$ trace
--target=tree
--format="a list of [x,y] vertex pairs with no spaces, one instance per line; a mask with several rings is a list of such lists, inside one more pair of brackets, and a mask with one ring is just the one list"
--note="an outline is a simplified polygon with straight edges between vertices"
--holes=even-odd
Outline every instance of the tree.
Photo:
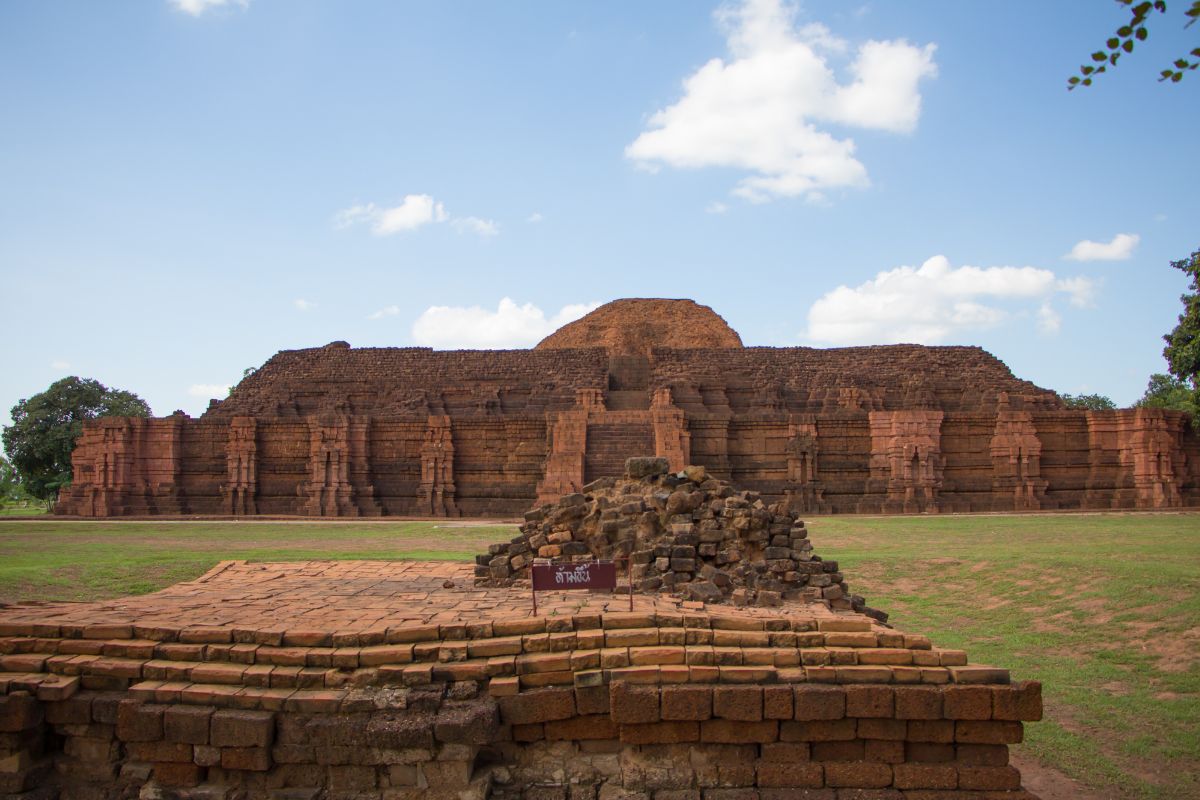
[[1061,397],[1068,408],[1072,409],[1093,410],[1112,410],[1116,409],[1115,403],[1109,398],[1105,396],[1097,394],[1082,394],[1076,395],[1066,394],[1062,394]]
[[58,489],[71,484],[71,453],[86,420],[104,416],[149,417],[150,409],[146,402],[130,392],[108,388],[97,381],[72,376],[55,382],[46,391],[20,401],[10,410],[14,425],[4,428],[2,436],[4,448],[26,491],[31,495],[48,502],[57,496]]
[[1180,270],[1190,277],[1188,289],[1180,298],[1184,308],[1174,329],[1162,338],[1166,343],[1163,352],[1171,376],[1157,374],[1152,376],[1146,393],[1140,404],[1154,407],[1173,408],[1193,413],[1193,426],[1200,428],[1200,249],[1196,249],[1188,258],[1171,262],[1171,267]]
[[1162,337],[1167,344],[1163,351],[1163,356],[1167,360],[1169,372],[1178,379],[1188,383],[1192,389],[1200,388],[1200,248],[1184,259],[1171,262],[1171,267],[1180,270],[1190,277],[1189,291],[1179,297],[1185,308],[1178,318],[1178,323],[1172,332]]
[[1187,412],[1193,415],[1194,422],[1199,418],[1197,402],[1198,396],[1194,389],[1186,382],[1167,374],[1153,374],[1149,380],[1146,392],[1136,405],[1141,407],[1160,408]]
[[18,500],[24,498],[24,493],[19,476],[8,460],[0,455],[0,502]]
[[[1096,76],[1107,71],[1108,66],[1115,67],[1122,54],[1132,53],[1136,41],[1144,41],[1148,38],[1147,20],[1152,11],[1166,13],[1166,0],[1143,0],[1135,4],[1133,0],[1115,0],[1118,4],[1128,8],[1131,15],[1130,21],[1118,28],[1114,36],[1106,40],[1106,47],[1091,54],[1092,64],[1080,66],[1080,75],[1068,79],[1068,91],[1080,86],[1090,86]],[[1200,65],[1200,48],[1193,48],[1187,56],[1176,59],[1170,68],[1160,71],[1160,81],[1180,82],[1185,71],[1196,70]],[[1200,0],[1194,0],[1185,14],[1189,20],[1184,27],[1190,27],[1200,16]]]

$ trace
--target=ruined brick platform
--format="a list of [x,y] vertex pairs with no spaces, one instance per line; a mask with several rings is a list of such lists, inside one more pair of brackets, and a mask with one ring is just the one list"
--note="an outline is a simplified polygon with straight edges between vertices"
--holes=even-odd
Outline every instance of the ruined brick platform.
[[1006,670],[969,664],[965,652],[934,647],[926,636],[903,633],[857,613],[792,601],[775,608],[710,606],[664,595],[635,595],[632,614],[624,593],[539,593],[540,616],[532,616],[527,588],[474,587],[472,565],[402,562],[307,562],[278,565],[226,561],[202,577],[150,595],[93,603],[24,604],[0,608],[0,796],[80,798],[479,798],[639,798],[643,800],[773,800],[777,798],[1027,798],[1006,749],[1022,738],[1022,723],[1041,716],[1040,685],[1011,682]]

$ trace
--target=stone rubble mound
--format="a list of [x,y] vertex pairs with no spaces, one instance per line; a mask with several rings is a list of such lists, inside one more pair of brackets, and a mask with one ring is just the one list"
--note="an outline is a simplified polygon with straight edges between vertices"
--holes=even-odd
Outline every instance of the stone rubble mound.
[[476,558],[476,585],[509,586],[528,581],[532,563],[570,563],[600,559],[629,560],[633,588],[640,593],[667,593],[689,601],[778,607],[783,601],[819,602],[837,610],[854,610],[884,622],[888,614],[868,607],[861,596],[851,595],[835,561],[825,561],[815,554],[803,522],[782,504],[767,505],[757,492],[736,490],[729,483],[708,476],[703,467],[690,466],[672,475],[665,458],[629,458],[622,478],[602,478],[583,487],[582,493],[573,493],[527,512],[519,536],[506,543],[494,544]]

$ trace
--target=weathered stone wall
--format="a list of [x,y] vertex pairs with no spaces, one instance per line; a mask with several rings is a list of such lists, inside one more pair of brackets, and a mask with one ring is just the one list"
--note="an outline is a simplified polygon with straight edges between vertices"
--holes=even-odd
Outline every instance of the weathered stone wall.
[[865,618],[792,608],[787,616],[719,616],[697,611],[493,619],[354,632],[115,624],[70,625],[0,622],[0,792],[32,798],[60,796],[64,800],[146,797],[277,799],[385,797],[390,800],[499,798],[617,800],[781,800],[799,789],[824,790],[823,798],[859,797],[852,789],[891,789],[890,798],[1024,798],[1018,771],[1008,764],[1008,746],[1022,740],[1022,722],[1041,718],[1041,686],[1035,682],[1011,683],[1005,669],[968,665],[965,652],[933,648],[928,638],[880,627]]
[[1055,394],[1014,378],[1005,365],[979,348],[904,345],[826,350],[798,348],[653,349],[650,354],[610,354],[602,349],[437,352],[423,348],[355,350],[336,342],[323,348],[279,353],[197,421],[181,415],[152,420],[98,420],[87,424],[74,456],[74,485],[62,495],[58,512],[86,516],[138,514],[517,516],[532,505],[570,493],[599,477],[618,474],[627,456],[661,455],[677,470],[689,462],[803,513],[892,513],[1180,507],[1200,505],[1200,440],[1182,413],[1150,409],[1095,412],[1065,410]]

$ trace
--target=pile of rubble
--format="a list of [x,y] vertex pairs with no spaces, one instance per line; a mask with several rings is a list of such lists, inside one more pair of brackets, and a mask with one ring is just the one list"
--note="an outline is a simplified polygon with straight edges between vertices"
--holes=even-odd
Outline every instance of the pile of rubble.
[[688,600],[739,605],[777,606],[786,601],[822,602],[835,609],[860,611],[882,621],[887,614],[867,607],[862,597],[851,595],[835,561],[824,561],[814,552],[803,522],[782,504],[767,505],[756,492],[735,490],[729,483],[709,477],[703,467],[690,466],[678,473],[670,473],[666,458],[630,458],[623,478],[604,478],[526,514],[520,535],[507,543],[494,544],[476,559],[476,584],[505,587],[528,579],[534,562],[567,563],[604,559],[627,561],[635,590],[645,593],[669,593]]

